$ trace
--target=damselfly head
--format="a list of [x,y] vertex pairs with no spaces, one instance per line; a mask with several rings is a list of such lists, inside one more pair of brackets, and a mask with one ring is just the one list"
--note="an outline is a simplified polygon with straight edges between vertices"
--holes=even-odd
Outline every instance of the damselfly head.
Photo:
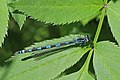
[[76,44],[85,45],[90,41],[89,36],[87,35],[84,37],[79,37],[75,39],[74,40]]
[[90,41],[90,39],[88,35],[86,35],[84,39],[86,43]]

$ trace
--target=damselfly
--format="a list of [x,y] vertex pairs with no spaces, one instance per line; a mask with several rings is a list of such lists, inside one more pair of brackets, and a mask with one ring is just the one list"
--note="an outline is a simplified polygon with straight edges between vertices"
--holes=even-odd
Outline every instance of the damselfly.
[[37,51],[42,50],[48,49],[52,48],[59,47],[72,44],[74,45],[78,45],[83,46],[81,45],[86,45],[90,40],[88,35],[86,35],[86,36],[82,38],[83,37],[78,37],[74,39],[71,41],[60,43],[55,44],[51,45],[48,45],[40,47],[33,47],[35,48],[25,50],[17,51],[16,54],[23,54],[24,53]]

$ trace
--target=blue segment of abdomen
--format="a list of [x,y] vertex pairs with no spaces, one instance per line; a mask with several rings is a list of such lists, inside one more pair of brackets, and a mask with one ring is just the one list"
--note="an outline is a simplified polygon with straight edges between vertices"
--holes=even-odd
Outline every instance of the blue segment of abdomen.
[[38,47],[37,50],[42,50],[42,48],[40,47]]
[[65,45],[70,44],[70,42],[66,42],[64,43]]
[[56,47],[60,47],[62,45],[59,44],[55,44]]
[[47,49],[52,47],[49,45],[45,47],[47,48]]

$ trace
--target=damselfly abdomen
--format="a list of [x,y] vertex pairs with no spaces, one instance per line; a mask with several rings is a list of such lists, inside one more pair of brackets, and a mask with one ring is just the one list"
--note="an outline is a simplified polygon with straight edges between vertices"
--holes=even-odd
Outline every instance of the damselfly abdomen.
[[67,42],[59,43],[51,45],[48,45],[40,47],[33,47],[35,48],[25,50],[17,51],[16,54],[23,54],[24,53],[37,51],[42,50],[48,49],[52,48],[59,47],[72,44],[74,45],[78,45],[83,46],[81,45],[86,45],[90,40],[88,35],[86,35],[86,36],[82,38],[83,37],[78,37],[72,40]]

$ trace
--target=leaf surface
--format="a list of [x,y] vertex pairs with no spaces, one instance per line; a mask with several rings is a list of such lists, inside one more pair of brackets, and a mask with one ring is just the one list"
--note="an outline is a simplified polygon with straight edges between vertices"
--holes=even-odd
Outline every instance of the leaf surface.
[[86,61],[80,70],[76,72],[69,75],[64,76],[56,80],[93,80],[95,79],[91,76],[90,75],[88,72],[89,65],[92,54],[93,50],[91,50],[88,56]]
[[119,72],[120,66],[120,48],[116,46],[112,43],[105,41],[107,42],[103,42],[97,43],[97,45],[95,47],[95,51],[93,59],[93,63],[97,79],[98,80],[119,80],[120,78],[120,70]]
[[58,79],[55,80],[93,80],[95,79],[91,77],[86,70],[82,71],[82,70],[71,74]]
[[86,19],[97,13],[102,7],[103,3],[102,0],[36,0],[38,1],[30,0],[19,0],[19,1],[10,5],[10,6],[19,10],[23,12],[29,16],[31,16],[33,18],[37,19],[41,21],[46,21],[44,22],[49,23],[62,24],[69,23],[81,20]]
[[1,11],[0,20],[0,48],[2,45],[3,40],[4,42],[4,38],[7,33],[8,21],[8,17],[9,19],[8,14],[9,16],[7,5],[6,0],[0,0],[0,13]]
[[111,1],[108,5],[107,10],[107,15],[109,24],[112,31],[113,35],[117,41],[120,46],[120,0],[117,0],[115,3]]
[[15,14],[13,13],[12,15],[15,20],[18,24],[20,28],[21,29],[23,25],[25,20],[26,20],[26,16],[21,14]]
[[[73,47],[73,48],[66,49],[64,50],[51,55],[51,56],[46,57],[40,60],[36,60],[32,59],[24,61],[21,61],[22,58],[27,57],[25,56],[29,54],[26,54],[18,55],[14,58],[17,59],[13,62],[11,67],[9,68],[11,69],[8,76],[7,75],[6,79],[13,80],[23,80],[21,79],[27,80],[25,79],[30,80],[48,80],[53,79],[59,75],[64,71],[70,67],[72,66],[79,61],[79,60],[84,54],[90,50],[90,48]],[[51,40],[46,41],[46,45],[48,43],[53,43],[58,42],[62,40],[65,41],[63,40],[68,40],[71,38],[67,36],[68,37],[63,37],[59,39]],[[45,45],[45,42],[41,42],[40,44],[43,45]],[[34,44],[37,46],[40,45],[38,44]]]

